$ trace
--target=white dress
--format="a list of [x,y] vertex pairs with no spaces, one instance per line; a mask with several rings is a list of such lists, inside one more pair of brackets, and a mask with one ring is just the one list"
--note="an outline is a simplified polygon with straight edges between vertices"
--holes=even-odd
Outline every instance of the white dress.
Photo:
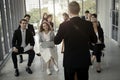
[[[52,58],[50,57],[54,58],[54,59],[56,62],[56,64],[58,60],[57,49],[56,47],[50,48],[44,48],[41,46],[41,42],[40,44],[40,51],[41,55],[45,62],[47,62]],[[46,41],[50,41],[50,34],[51,30],[50,32],[46,34],[47,33],[42,32],[44,40]]]

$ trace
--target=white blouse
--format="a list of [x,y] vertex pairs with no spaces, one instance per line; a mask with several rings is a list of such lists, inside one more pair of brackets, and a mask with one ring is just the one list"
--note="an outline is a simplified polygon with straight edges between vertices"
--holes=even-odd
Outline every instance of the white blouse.
[[46,41],[50,41],[50,32],[51,32],[50,30],[47,34],[44,32],[43,31],[43,36]]
[[96,31],[97,40],[97,44],[100,44],[101,42],[99,39],[98,31],[97,33]]

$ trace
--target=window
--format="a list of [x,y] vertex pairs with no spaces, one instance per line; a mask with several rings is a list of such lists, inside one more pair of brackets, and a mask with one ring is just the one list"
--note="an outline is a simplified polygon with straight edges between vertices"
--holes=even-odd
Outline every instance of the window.
[[[0,55],[5,54],[5,50],[4,43],[3,30],[1,20],[1,10],[0,12],[0,40],[1,38],[0,42],[1,40],[0,44],[1,42],[0,47],[1,49],[0,50],[4,51],[1,53],[0,54]],[[3,57],[2,55],[1,57]]]
[[[53,16],[53,21],[55,26],[54,26],[56,30],[59,26],[59,25],[62,21],[62,13],[66,12],[67,14],[68,12],[68,3],[72,1],[76,1],[74,0],[33,0],[35,1],[31,0],[26,0],[26,6],[27,14],[28,12],[31,16],[31,18],[30,22],[36,24],[37,24],[37,28],[38,27],[38,23],[39,23],[43,16],[43,12],[44,14],[45,12],[49,14],[52,14]],[[87,10],[88,10],[92,13],[96,13],[96,0],[76,0],[80,5],[81,8],[79,16],[80,15],[81,16],[85,14],[83,13]]]
[[3,53],[2,50],[3,52],[3,47],[2,44],[3,46],[2,42],[3,36],[2,32],[2,28],[1,17],[1,10],[0,13],[0,62],[2,60],[3,56],[2,57]]
[[84,13],[87,9],[88,11],[89,9],[90,13],[96,13],[96,0],[69,0],[69,2],[73,1],[77,1],[80,5],[81,9],[80,12],[80,16],[84,15]]
[[115,39],[113,40],[118,41],[118,23],[119,13],[119,9],[118,11],[119,7],[119,0],[113,0],[112,5],[112,39]]
[[41,16],[40,9],[40,0],[33,0],[35,1],[31,0],[26,0],[26,11],[28,15],[29,13],[31,17],[30,22],[31,23],[33,24],[35,29],[37,29],[39,21],[40,21],[40,14]]
[[65,12],[68,13],[68,0],[54,0],[55,2],[55,21],[56,27],[55,25],[56,29],[60,26],[58,25],[63,22],[63,18],[62,14]]
[[90,13],[96,13],[96,0],[83,0],[83,6],[84,4],[83,9],[84,13],[87,9],[88,11],[89,9]]

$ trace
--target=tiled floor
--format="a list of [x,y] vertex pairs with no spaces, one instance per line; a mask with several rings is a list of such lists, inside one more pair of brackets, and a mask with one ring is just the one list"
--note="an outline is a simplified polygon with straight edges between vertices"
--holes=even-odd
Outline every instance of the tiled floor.
[[[44,61],[41,60],[43,59],[37,56],[35,56],[35,59],[32,65],[31,69],[33,70],[33,74],[28,74],[25,70],[27,62],[27,55],[23,55],[24,59],[24,62],[20,64],[19,65],[20,76],[19,77],[15,77],[14,74],[14,70],[11,58],[10,59],[2,70],[1,69],[0,76],[0,80],[64,80],[64,77],[62,63],[62,56],[64,56],[60,53],[61,47],[61,45],[58,45],[58,49],[59,61],[58,59],[59,65],[59,70],[60,68],[59,72],[55,72],[51,66],[52,70],[52,75],[50,75],[50,76],[46,74],[45,66]],[[105,40],[106,46],[105,52],[104,50],[105,55],[106,56],[102,57],[102,72],[100,73],[96,73],[95,66],[96,62],[93,66],[94,67],[90,67],[89,74],[89,80],[120,80],[120,47],[114,43],[115,42],[108,39]],[[38,47],[38,43],[36,43],[35,49],[36,53],[40,51],[37,50],[39,49]],[[36,37],[36,42],[38,42],[38,39],[36,35],[35,39]]]

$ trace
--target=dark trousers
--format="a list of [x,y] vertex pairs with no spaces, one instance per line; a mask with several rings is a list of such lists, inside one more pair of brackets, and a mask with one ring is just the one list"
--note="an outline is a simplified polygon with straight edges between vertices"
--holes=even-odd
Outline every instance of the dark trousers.
[[[34,59],[35,55],[35,54],[34,50],[28,50],[30,51],[26,51],[25,54],[28,54],[28,62],[27,66],[31,66],[32,63]],[[17,55],[22,53],[24,52],[17,52],[19,53],[12,52],[12,59],[14,66],[15,70],[16,69],[18,68],[17,59]]]
[[96,61],[98,62],[101,62],[101,57],[103,48],[104,48],[103,44],[96,44],[95,46],[91,46],[90,49],[93,50],[92,56],[93,55],[97,56],[96,57]]
[[64,74],[65,80],[75,80],[75,74],[77,74],[77,80],[88,80],[89,76],[89,72],[88,74],[89,67],[75,68],[77,69],[73,68],[65,68],[64,66]]
[[22,59],[23,61],[23,56],[21,55],[19,55],[21,61]]
[[101,58],[102,52],[100,51],[98,51],[95,53],[96,59],[97,62],[101,62]]

